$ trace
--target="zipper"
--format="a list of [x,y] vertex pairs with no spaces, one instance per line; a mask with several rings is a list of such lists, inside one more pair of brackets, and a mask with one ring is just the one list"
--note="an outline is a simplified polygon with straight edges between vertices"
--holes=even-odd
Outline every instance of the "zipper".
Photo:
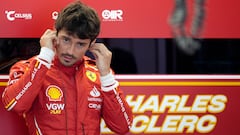
[[76,97],[75,98],[76,102],[75,107],[76,111],[75,118],[76,118],[75,121],[75,132],[77,135],[78,129],[78,92],[77,79],[78,68],[76,66],[76,69],[74,79],[76,90]]
[[83,135],[85,135],[84,124],[82,122],[82,131]]
[[[68,122],[67,118],[68,114],[67,115],[67,110],[66,97],[64,92],[64,96],[65,110],[65,118],[66,128],[65,126],[66,130],[66,135],[68,135]],[[65,92],[65,87],[64,90]]]
[[[63,82],[62,85],[63,83],[62,87],[63,85],[62,89],[63,87],[63,92],[65,93],[63,93],[65,108],[65,125],[66,131],[66,135],[68,135],[68,123],[67,116],[68,118],[67,108],[66,95],[66,88]],[[60,78],[62,78],[61,72],[60,74],[59,72]],[[64,82],[64,80],[61,81]],[[61,83],[60,82],[60,84],[61,84]]]

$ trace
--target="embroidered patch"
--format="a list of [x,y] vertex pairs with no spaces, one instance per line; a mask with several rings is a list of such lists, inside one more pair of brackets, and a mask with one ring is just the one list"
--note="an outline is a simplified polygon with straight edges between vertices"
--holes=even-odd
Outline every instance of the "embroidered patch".
[[46,106],[49,111],[50,114],[54,114],[54,115],[58,114],[62,114],[63,109],[64,111],[65,105],[66,104],[60,103],[47,103]]
[[62,91],[59,87],[54,85],[50,85],[47,89],[46,91],[46,95],[49,99],[49,101],[61,101],[63,96],[63,92]]
[[86,76],[89,77],[87,78],[93,82],[95,82],[97,78],[97,77],[96,73],[95,73],[91,71],[87,70],[86,72]]
[[100,93],[94,85],[94,88],[90,91],[90,95],[93,97],[99,97],[100,95]]

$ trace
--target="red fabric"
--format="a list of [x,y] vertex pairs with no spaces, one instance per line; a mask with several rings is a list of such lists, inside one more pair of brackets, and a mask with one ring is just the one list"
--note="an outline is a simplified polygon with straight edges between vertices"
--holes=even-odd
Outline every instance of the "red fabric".
[[50,69],[48,69],[34,58],[29,59],[29,60],[16,63],[10,70],[10,77],[9,84],[3,95],[3,103],[6,109],[12,110],[24,116],[28,126],[30,135],[33,135],[37,133],[45,135],[51,135],[55,134],[60,135],[83,135],[81,134],[95,135],[100,134],[100,121],[102,117],[110,129],[116,133],[123,134],[129,131],[129,127],[132,120],[132,112],[123,97],[122,91],[118,88],[114,89],[113,91],[107,92],[102,92],[98,72],[94,66],[94,61],[85,58],[83,62],[77,64],[71,67],[63,67],[56,58],[53,65]]

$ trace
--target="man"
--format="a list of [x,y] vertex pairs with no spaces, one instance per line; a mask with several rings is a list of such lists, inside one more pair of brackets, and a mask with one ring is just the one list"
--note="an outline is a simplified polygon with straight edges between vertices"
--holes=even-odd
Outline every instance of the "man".
[[[124,98],[122,91],[119,88],[119,83],[115,80],[113,72],[110,68],[112,53],[101,43],[95,43],[100,30],[100,21],[95,10],[80,2],[74,2],[61,11],[56,21],[55,25],[56,31],[47,29],[40,39],[41,50],[39,55],[28,60],[16,63],[10,70],[10,80],[2,96],[3,102],[7,110],[16,112],[23,115],[26,120],[30,135],[95,135],[100,134],[100,121],[102,117],[105,121],[106,125],[113,131],[119,134],[124,134],[128,132],[132,121],[132,112]],[[84,55],[88,49],[92,53],[96,60],[92,60]]]

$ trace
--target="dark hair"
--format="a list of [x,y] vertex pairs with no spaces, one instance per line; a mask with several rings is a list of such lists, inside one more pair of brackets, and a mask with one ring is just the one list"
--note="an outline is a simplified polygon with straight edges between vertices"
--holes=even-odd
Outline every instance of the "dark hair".
[[62,10],[59,14],[57,19],[55,23],[55,27],[58,33],[60,30],[65,29],[70,33],[68,34],[76,35],[79,37],[77,38],[85,39],[89,39],[92,41],[99,35],[100,29],[100,20],[95,10],[92,8],[79,1],[77,1],[70,4]]

